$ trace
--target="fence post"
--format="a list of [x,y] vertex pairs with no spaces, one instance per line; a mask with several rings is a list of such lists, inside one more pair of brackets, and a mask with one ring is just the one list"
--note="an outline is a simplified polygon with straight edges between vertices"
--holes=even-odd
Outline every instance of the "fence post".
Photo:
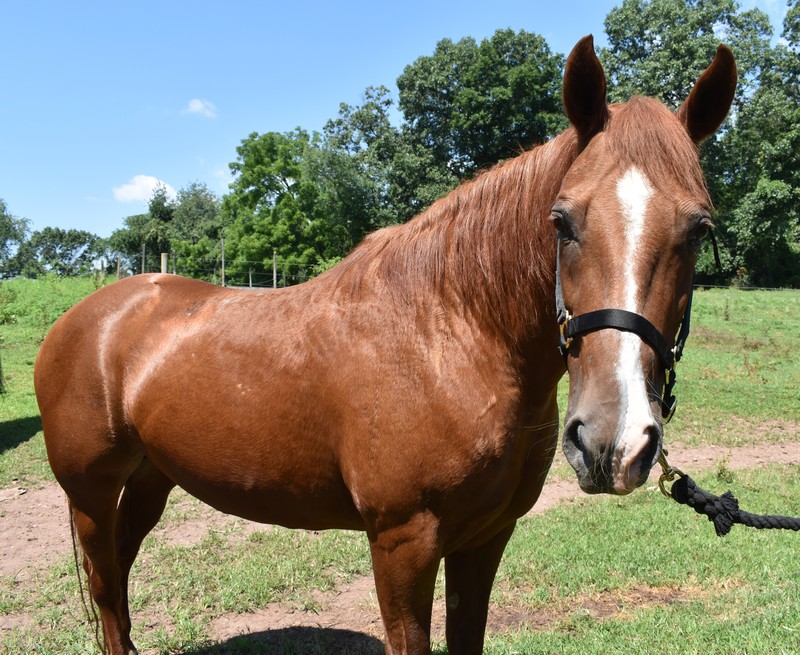
[[277,289],[277,251],[273,249],[273,289]]
[[225,254],[224,237],[221,240],[221,286],[224,287],[226,286],[225,277]]
[[169,254],[167,253],[162,253],[160,254],[161,258],[161,273],[164,274],[168,273],[168,260]]
[[145,267],[146,249],[146,245],[143,241],[142,246],[142,260],[141,273],[144,274],[145,272]]

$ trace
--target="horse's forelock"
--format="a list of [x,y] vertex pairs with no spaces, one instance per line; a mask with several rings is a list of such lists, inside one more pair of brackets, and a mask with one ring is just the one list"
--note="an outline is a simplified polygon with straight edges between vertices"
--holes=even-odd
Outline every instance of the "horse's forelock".
[[611,106],[611,117],[606,126],[606,140],[611,156],[618,160],[637,167],[664,193],[673,193],[675,183],[691,194],[700,197],[709,202],[697,148],[682,125],[671,111],[658,101],[651,98],[635,96],[626,103]]

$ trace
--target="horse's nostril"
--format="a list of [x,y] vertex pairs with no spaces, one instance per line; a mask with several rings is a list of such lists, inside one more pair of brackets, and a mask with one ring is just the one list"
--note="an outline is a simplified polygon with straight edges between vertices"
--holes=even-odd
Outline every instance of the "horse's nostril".
[[642,463],[646,466],[648,471],[656,462],[661,450],[661,431],[654,425],[647,429],[648,437],[648,442],[640,458]]
[[567,425],[565,429],[564,440],[564,446],[565,452],[569,460],[575,465],[575,459],[581,459],[584,466],[588,469],[592,466],[593,460],[588,447],[584,440],[584,433],[585,427],[583,422],[579,420],[572,420]]

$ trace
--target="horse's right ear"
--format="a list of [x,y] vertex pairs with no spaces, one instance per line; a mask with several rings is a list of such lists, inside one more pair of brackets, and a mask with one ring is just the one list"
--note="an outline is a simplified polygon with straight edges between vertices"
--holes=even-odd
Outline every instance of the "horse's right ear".
[[567,59],[563,85],[563,100],[568,118],[577,131],[581,147],[585,146],[594,135],[603,129],[609,113],[606,102],[606,78],[602,67],[594,51],[592,35],[588,35],[579,41],[574,47]]
[[715,132],[727,115],[734,97],[738,79],[737,68],[733,54],[727,46],[719,44],[714,59],[707,69],[700,76],[686,100],[677,112],[677,116],[684,125],[693,141],[698,143]]

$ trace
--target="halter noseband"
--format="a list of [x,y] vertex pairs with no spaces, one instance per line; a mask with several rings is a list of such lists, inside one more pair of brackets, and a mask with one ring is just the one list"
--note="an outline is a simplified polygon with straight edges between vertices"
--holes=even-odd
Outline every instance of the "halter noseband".
[[[601,309],[576,316],[572,316],[565,306],[561,281],[560,259],[561,239],[559,236],[556,251],[556,277],[555,294],[557,317],[560,328],[560,352],[566,358],[569,348],[574,337],[590,332],[602,329],[615,329],[634,333],[653,348],[666,372],[664,390],[661,398],[662,414],[665,423],[670,421],[676,409],[677,400],[673,393],[676,377],[675,367],[682,357],[684,347],[689,334],[694,282],[693,278],[686,309],[676,338],[674,347],[670,348],[667,341],[653,324],[641,315],[623,309]],[[713,247],[716,265],[721,269],[717,245],[713,232],[709,231]]]

